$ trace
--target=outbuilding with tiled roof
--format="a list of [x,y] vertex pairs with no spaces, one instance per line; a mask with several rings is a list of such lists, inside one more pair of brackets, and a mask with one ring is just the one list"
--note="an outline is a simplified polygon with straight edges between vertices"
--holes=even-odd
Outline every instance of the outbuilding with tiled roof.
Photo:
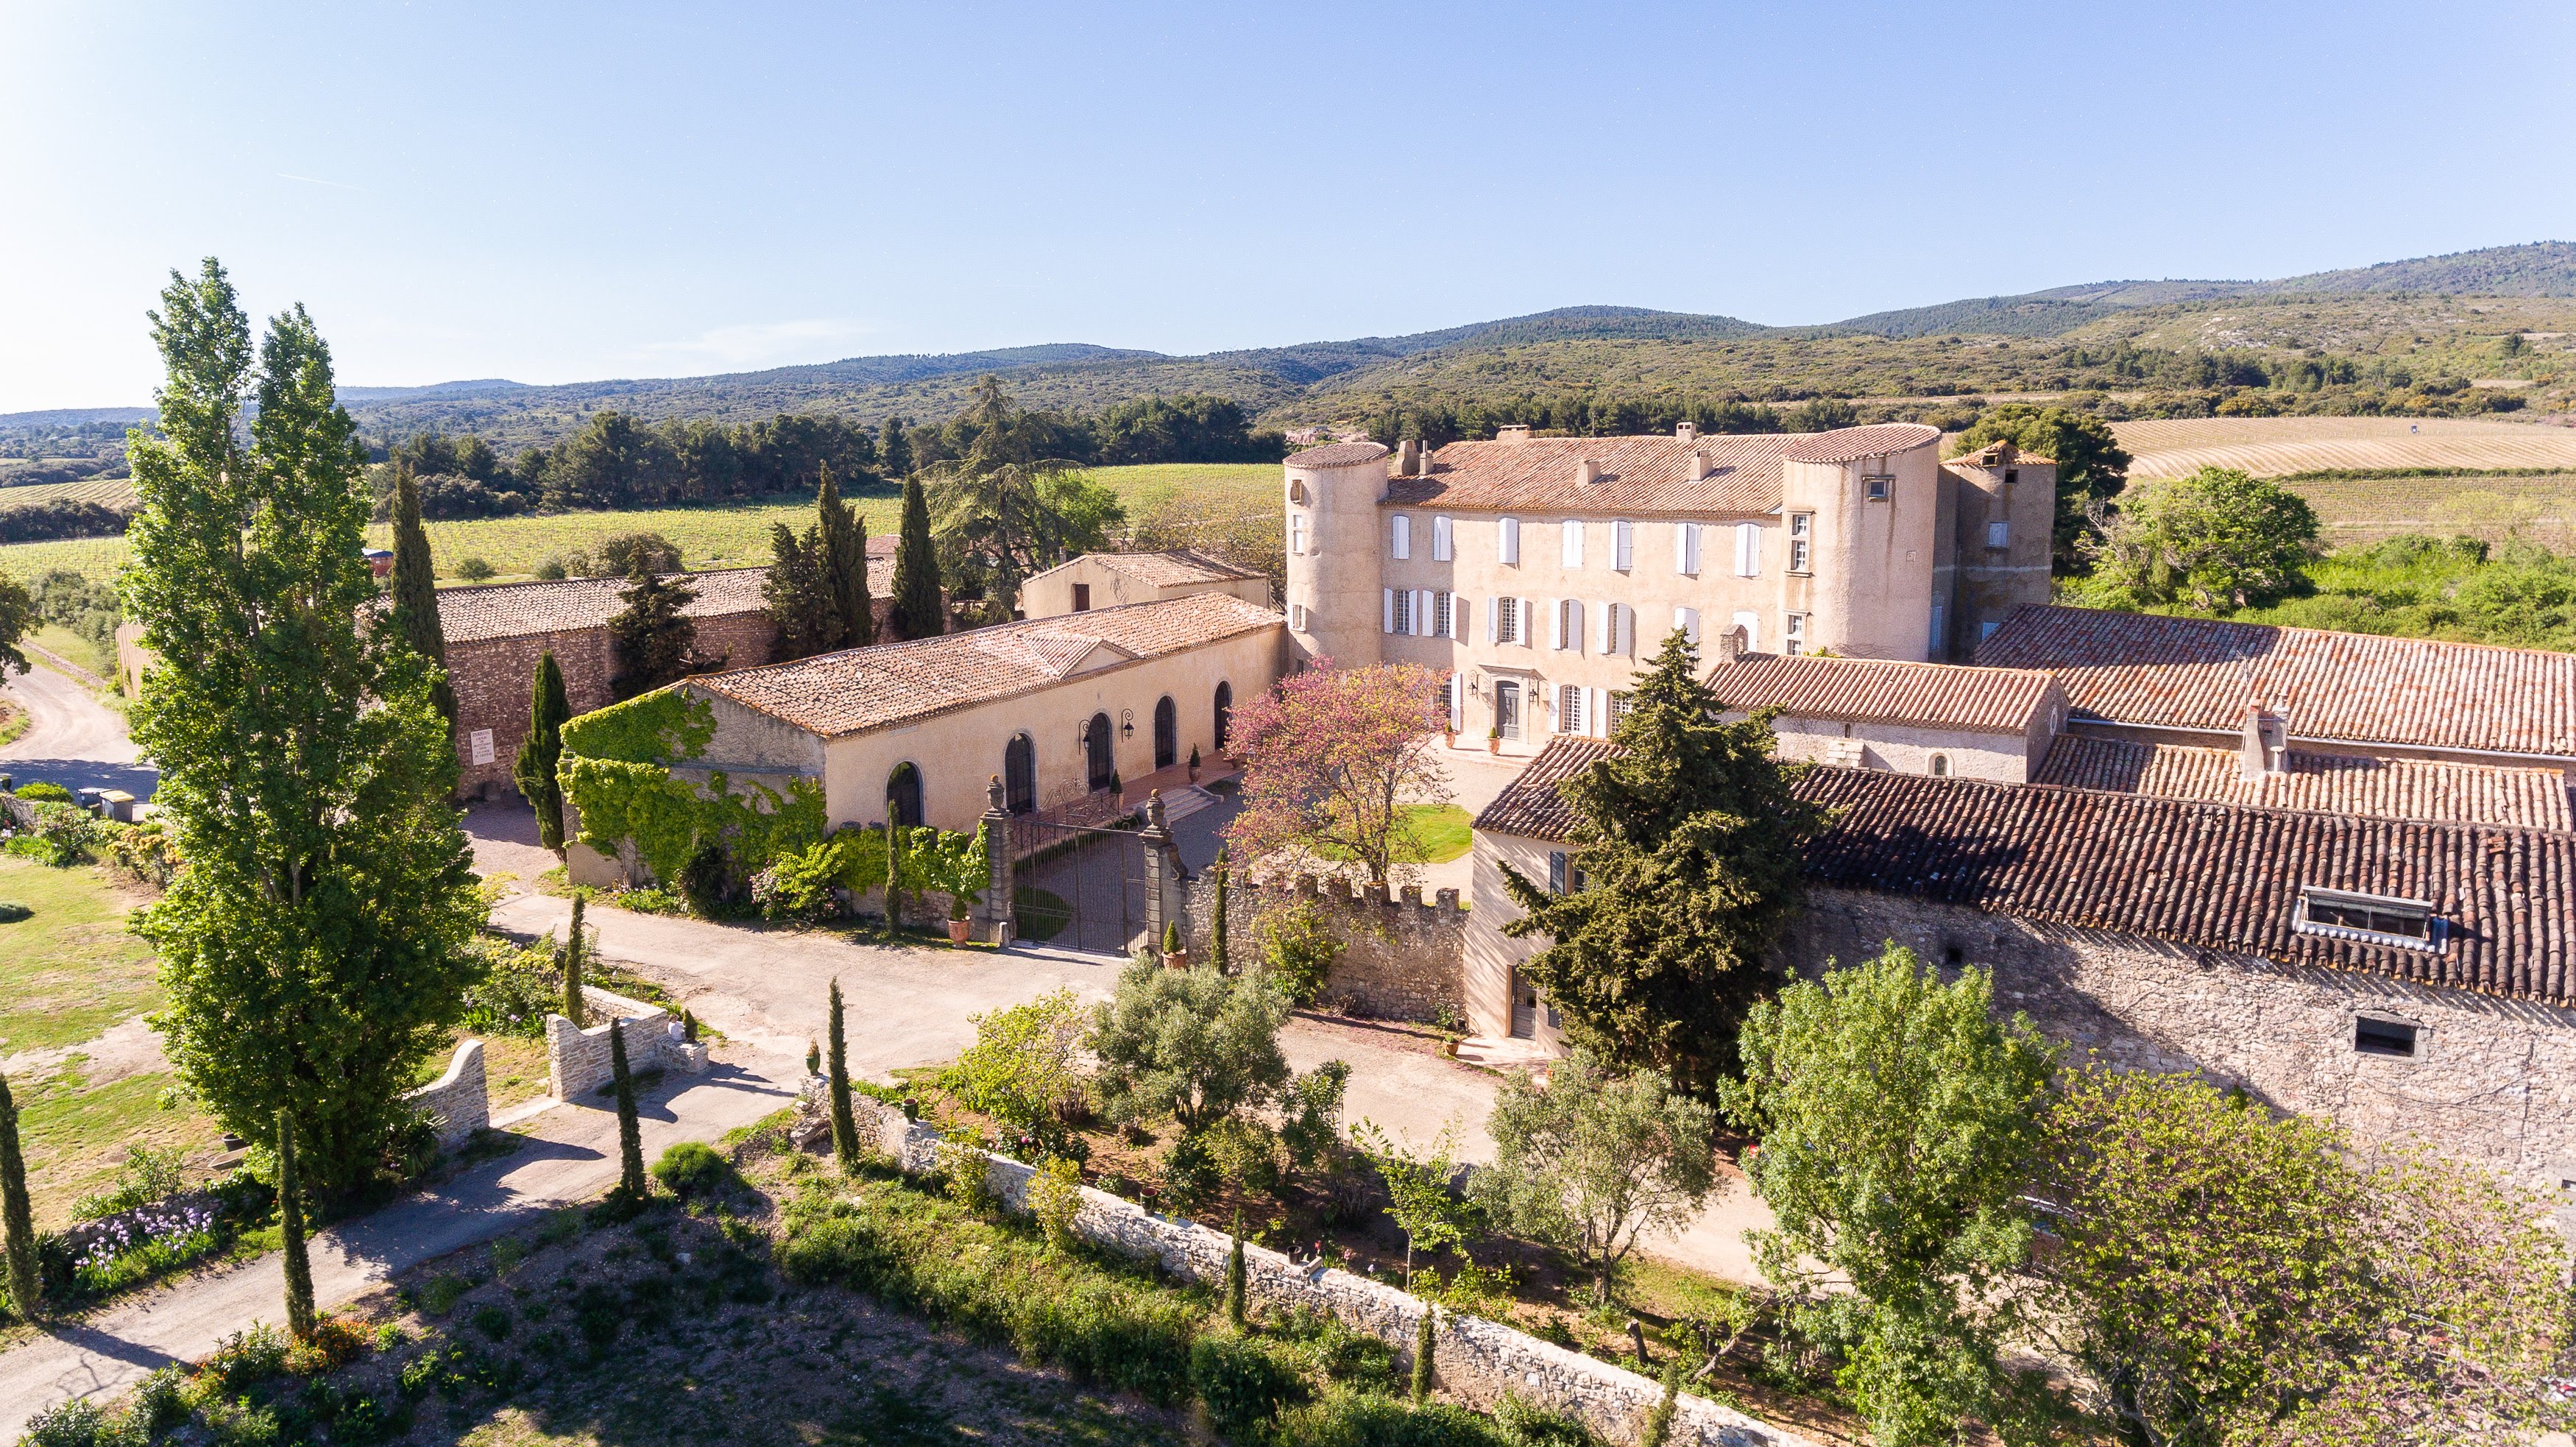
[[1272,603],[1272,584],[1268,575],[1199,550],[1174,549],[1139,552],[1087,553],[1032,576],[1022,584],[1019,607],[1023,617],[1033,619],[1212,592],[1226,594],[1263,607]]

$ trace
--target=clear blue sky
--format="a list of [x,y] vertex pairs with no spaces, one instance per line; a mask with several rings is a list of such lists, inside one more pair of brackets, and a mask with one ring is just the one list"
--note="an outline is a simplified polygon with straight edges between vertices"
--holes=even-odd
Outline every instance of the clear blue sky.
[[1411,331],[1594,301],[1807,323],[1907,305],[2114,277],[2273,276],[2576,233],[2576,8],[2566,4],[1702,5],[889,6],[473,4],[141,5],[0,0],[0,410],[146,403],[157,374],[142,315],[170,267],[221,255],[256,313],[302,299],[335,345],[344,383],[386,385],[499,375],[530,382],[736,370],[857,355],[1079,340],[1179,352]]

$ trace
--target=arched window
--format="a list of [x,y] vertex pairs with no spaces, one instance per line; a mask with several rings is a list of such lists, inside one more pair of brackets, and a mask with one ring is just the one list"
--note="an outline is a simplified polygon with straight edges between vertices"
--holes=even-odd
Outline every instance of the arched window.
[[890,823],[911,827],[924,825],[923,788],[920,770],[908,761],[895,766],[887,781],[887,813]]
[[1013,737],[1006,746],[1004,764],[1006,808],[1012,814],[1029,814],[1035,811],[1035,776],[1034,743],[1030,735],[1022,733]]
[[1945,754],[1936,753],[1930,756],[1930,773],[1936,777],[1947,777],[1950,772],[1950,763]]
[[1107,790],[1115,771],[1113,755],[1114,726],[1106,712],[1097,712],[1085,727],[1083,737],[1086,755],[1088,789],[1095,791]]
[[1154,763],[1157,770],[1173,767],[1178,761],[1177,715],[1174,700],[1168,694],[1159,699],[1154,709]]
[[1215,751],[1222,753],[1229,743],[1230,729],[1230,718],[1233,696],[1230,681],[1219,681],[1214,694],[1214,719],[1213,738]]

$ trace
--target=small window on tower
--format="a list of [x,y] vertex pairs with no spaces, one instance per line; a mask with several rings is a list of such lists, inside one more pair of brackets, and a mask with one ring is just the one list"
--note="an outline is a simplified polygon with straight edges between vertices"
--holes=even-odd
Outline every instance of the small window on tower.
[[2418,1027],[2412,1024],[2363,1016],[2355,1020],[2354,1048],[2358,1053],[2413,1058],[2418,1054]]
[[1884,501],[1889,499],[1892,478],[1884,475],[1873,475],[1865,478],[1866,498],[1870,501]]
[[1088,611],[1091,605],[1090,596],[1090,585],[1086,583],[1074,583],[1072,587],[1072,609],[1077,612]]

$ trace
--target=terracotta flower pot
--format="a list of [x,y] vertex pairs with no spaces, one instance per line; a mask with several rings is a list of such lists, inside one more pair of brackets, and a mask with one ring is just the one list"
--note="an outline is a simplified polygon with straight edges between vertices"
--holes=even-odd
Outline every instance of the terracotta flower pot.
[[1189,953],[1185,950],[1163,951],[1164,964],[1170,969],[1185,970],[1189,967]]
[[951,919],[947,924],[949,936],[954,944],[962,945],[968,942],[971,920]]
[[1489,754],[1499,755],[1500,738],[1489,738],[1488,742]]

